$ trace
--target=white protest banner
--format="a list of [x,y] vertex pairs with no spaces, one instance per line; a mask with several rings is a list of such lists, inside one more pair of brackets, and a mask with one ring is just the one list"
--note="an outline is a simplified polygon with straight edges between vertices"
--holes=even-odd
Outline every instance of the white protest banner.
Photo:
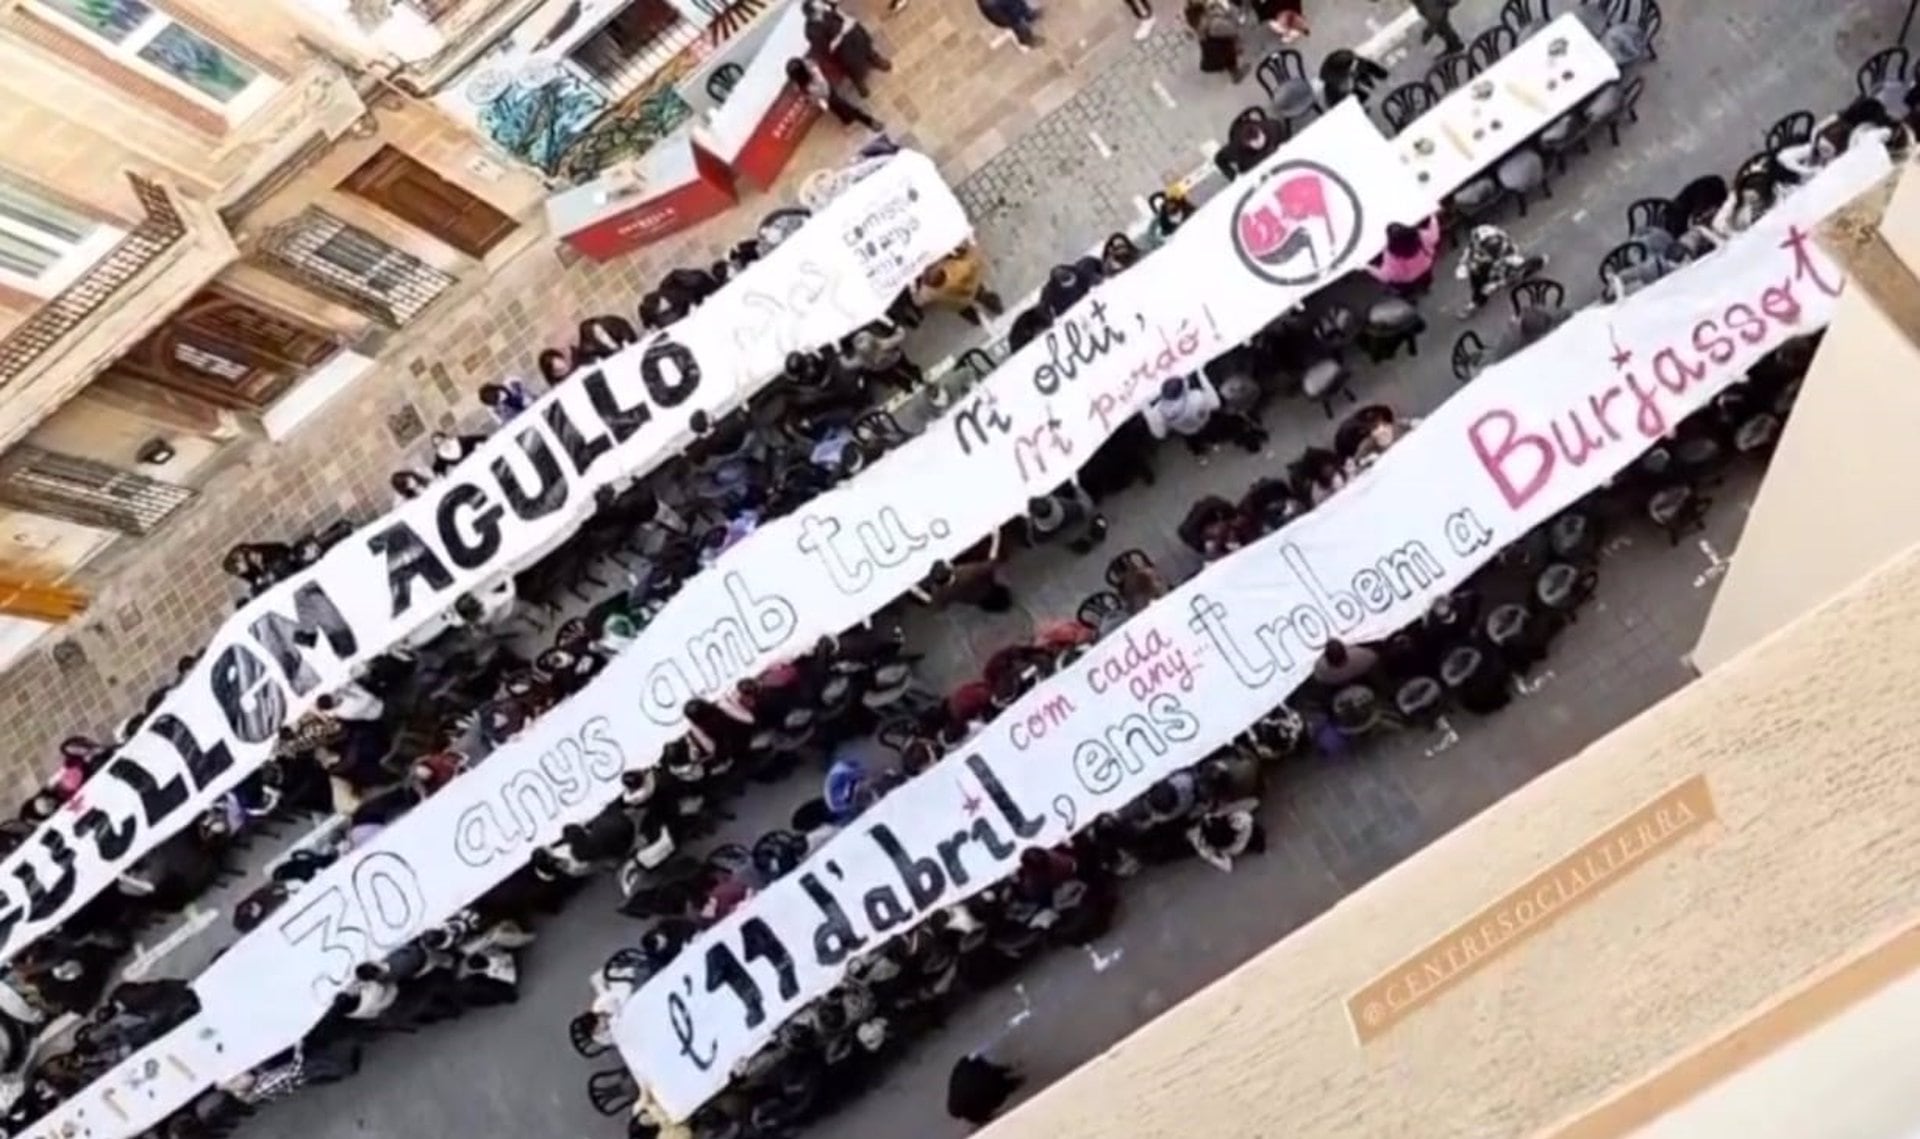
[[[1356,103],[1331,111],[1193,219],[1142,266],[1103,285],[1044,337],[1002,365],[966,405],[847,484],[755,532],[686,585],[594,683],[308,885],[264,925],[232,947],[195,982],[204,1012],[156,1047],[177,1063],[137,1068],[140,1099],[119,1092],[116,1107],[150,1123],[206,1085],[238,1074],[296,1041],[319,1019],[356,964],[379,957],[463,908],[525,863],[532,852],[616,798],[620,772],[653,764],[663,745],[684,732],[681,708],[692,695],[712,694],[870,616],[922,578],[935,560],[954,556],[1069,476],[1164,377],[1188,373],[1381,249],[1387,222],[1418,220],[1433,207]],[[125,1083],[116,1069],[48,1119],[101,1118],[99,1094]],[[1166,280],[1192,281],[1192,288],[1168,290]],[[964,497],[928,489],[967,486]]]
[[1013,872],[1023,848],[1060,843],[1100,814],[1117,810],[1171,772],[1200,761],[1290,695],[1308,676],[1327,640],[1376,641],[1407,625],[1504,548],[1606,482],[1781,343],[1826,325],[1842,289],[1843,273],[1812,242],[1814,223],[1867,189],[1890,168],[1884,152],[1857,147],[1725,249],[1617,305],[1586,310],[1539,344],[1485,372],[1328,503],[1260,542],[1216,564],[1099,643],[1073,667],[1044,682],[941,763],[883,799],[791,873],[702,935],[622,1007],[614,1034],[623,1057],[664,1108],[682,1120],[728,1084],[733,1067],[763,1046],[786,1019],[839,983],[852,960]]
[[270,758],[279,729],[296,721],[318,697],[348,679],[351,666],[387,650],[453,604],[461,594],[543,554],[595,512],[595,490],[652,469],[692,439],[687,423],[696,410],[714,417],[738,406],[781,371],[789,352],[828,344],[881,315],[917,274],[970,236],[964,212],[928,158],[904,152],[884,164],[674,327],[570,378],[421,495],[336,546],[322,560],[245,605],[216,634],[200,662],[64,811],[0,864],[0,961],[7,960],[81,907],[131,864]]

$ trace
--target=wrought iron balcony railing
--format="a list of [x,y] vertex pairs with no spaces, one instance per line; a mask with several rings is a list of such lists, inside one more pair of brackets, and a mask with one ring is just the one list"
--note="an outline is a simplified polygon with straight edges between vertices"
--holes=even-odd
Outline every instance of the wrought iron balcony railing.
[[0,387],[16,379],[110,301],[186,236],[187,226],[165,189],[150,180],[128,175],[145,216],[132,231],[76,281],[40,306],[21,324],[0,339]]

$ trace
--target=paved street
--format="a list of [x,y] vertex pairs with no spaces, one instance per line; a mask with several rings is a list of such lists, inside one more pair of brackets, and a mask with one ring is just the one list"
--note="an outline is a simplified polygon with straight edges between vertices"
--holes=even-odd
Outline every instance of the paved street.
[[[1460,722],[1462,741],[1431,757],[1428,738],[1403,738],[1342,763],[1305,763],[1277,778],[1265,811],[1273,848],[1226,876],[1196,864],[1156,871],[1129,884],[1119,927],[1092,952],[1057,952],[1007,987],[978,999],[877,1088],[814,1132],[840,1139],[940,1138],[961,1133],[940,1111],[946,1068],[958,1054],[1015,1027],[1006,1045],[1041,1083],[1086,1062],[1140,1024],[1333,905],[1351,891],[1685,682],[1683,662],[1712,593],[1714,562],[1733,549],[1755,479],[1750,472],[1722,487],[1706,541],[1673,548],[1643,532],[1604,564],[1599,601],[1557,645],[1544,686],[1492,721]],[[1593,265],[1623,235],[1626,203],[1670,191],[1703,171],[1732,169],[1776,117],[1804,105],[1824,112],[1852,92],[1852,70],[1899,22],[1896,0],[1840,3],[1812,9],[1775,0],[1715,6],[1672,0],[1640,119],[1618,151],[1601,142],[1515,232],[1554,257],[1550,272],[1582,300],[1597,292]],[[591,1065],[566,1047],[564,1023],[586,1000],[585,976],[636,930],[614,912],[611,884],[605,884],[546,927],[529,955],[521,1003],[382,1043],[363,1074],[345,1084],[306,1092],[274,1109],[249,1132],[321,1139],[449,1134],[484,1139],[542,1136],[612,1139],[620,1125],[594,1115],[583,1093]],[[1074,86],[1028,129],[1005,135],[999,153],[969,162],[961,185],[1010,294],[1035,284],[1051,259],[1089,244],[1130,215],[1132,196],[1199,159],[1198,148],[1254,90],[1229,91],[1192,73],[1190,44],[1166,33],[1143,45],[1107,43],[1075,63]],[[1286,402],[1268,417],[1276,433],[1270,456],[1218,455],[1204,467],[1168,451],[1158,485],[1117,499],[1109,552],[1133,545],[1175,559],[1172,526],[1192,499],[1210,490],[1234,491],[1330,433],[1317,408]],[[936,616],[913,627],[936,681],[962,676],[1033,617],[1065,614],[1095,585],[1104,561],[1035,553],[1017,560],[1013,576],[1024,613],[989,628]],[[1454,390],[1445,355],[1458,323],[1444,314],[1461,299],[1447,286],[1428,308],[1436,323],[1417,358],[1364,374],[1359,394],[1419,413]],[[726,837],[759,833],[815,788],[794,783],[756,796]],[[1374,7],[1358,3],[1314,15],[1313,52],[1360,38]],[[1477,29],[1495,5],[1467,3],[1463,26]],[[901,19],[922,19],[934,0],[915,0]],[[907,49],[896,84],[913,76]]]

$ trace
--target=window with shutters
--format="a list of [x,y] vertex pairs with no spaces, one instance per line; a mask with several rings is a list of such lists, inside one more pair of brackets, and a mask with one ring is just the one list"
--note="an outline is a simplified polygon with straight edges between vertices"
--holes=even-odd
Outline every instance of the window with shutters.
[[26,181],[0,169],[0,283],[38,297],[52,297],[71,284],[125,236],[124,231],[102,223],[56,201]]
[[349,306],[392,328],[408,324],[456,282],[452,276],[314,206],[263,233],[258,253],[264,267]]

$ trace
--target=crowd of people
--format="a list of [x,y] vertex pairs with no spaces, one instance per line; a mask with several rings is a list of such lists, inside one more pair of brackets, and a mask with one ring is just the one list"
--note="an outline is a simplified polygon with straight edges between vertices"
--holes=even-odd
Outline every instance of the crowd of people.
[[1763,217],[1778,201],[1852,147],[1862,144],[1884,146],[1897,162],[1906,158],[1920,129],[1920,87],[1902,82],[1877,92],[1866,92],[1823,120],[1804,110],[1784,117],[1768,133],[1767,145],[1748,159],[1729,178],[1715,172],[1701,175],[1687,182],[1669,198],[1646,199],[1636,205],[1627,241],[1609,254],[1600,271],[1608,298],[1626,297],[1730,241]]
[[[1820,338],[1814,334],[1778,349],[1618,477],[1511,547],[1465,585],[1436,600],[1420,622],[1376,644],[1325,644],[1309,685],[1229,747],[1164,780],[1120,812],[1100,819],[1059,849],[1026,851],[1013,878],[859,958],[843,984],[792,1019],[683,1130],[663,1119],[630,1083],[617,1106],[633,1105],[632,1135],[786,1135],[867,1084],[960,997],[1054,944],[1080,944],[1109,927],[1122,881],[1153,861],[1196,856],[1225,869],[1266,842],[1254,809],[1268,762],[1308,750],[1341,756],[1372,735],[1414,728],[1452,732],[1449,714],[1494,715],[1509,705],[1595,590],[1607,535],[1632,524],[1649,525],[1672,540],[1702,524],[1713,487],[1731,464],[1766,458]],[[1087,599],[1074,628],[1043,628],[1034,643],[995,656],[984,678],[962,686],[914,727],[896,729],[900,763],[871,784],[857,762],[836,762],[828,772],[823,803],[852,802],[845,788],[898,785],[985,721],[973,712],[1003,708],[1168,589],[1151,560],[1132,550],[1109,563],[1108,590]],[[1209,495],[1194,504],[1178,532],[1203,561],[1225,556],[1316,507],[1419,424],[1374,404],[1349,415],[1326,448],[1309,448],[1278,477],[1259,478],[1238,500]],[[1262,449],[1260,377],[1298,377],[1287,337],[1310,334],[1317,320],[1295,312],[1199,374],[1170,380],[1140,418],[1145,433],[1115,441],[1130,449],[1120,467],[1151,477],[1152,441],[1178,433],[1201,455],[1222,442]],[[666,915],[637,953],[619,958],[597,979],[600,998],[575,1024],[575,1042],[587,1056],[605,1050],[607,1012],[677,954],[698,930],[776,878],[766,867],[736,863],[708,865],[706,882],[729,899],[724,909],[685,898],[688,912]],[[1009,346],[1016,350],[1103,278],[1126,269],[1139,252],[1129,237],[1115,234],[1101,253],[1054,268],[1035,307],[1014,320]],[[1466,230],[1459,267],[1476,309],[1545,267],[1495,226]],[[1370,275],[1402,298],[1417,299],[1429,290],[1442,241],[1438,223],[1396,228]],[[949,1088],[949,1113],[969,1122],[984,1123],[1021,1084],[1017,1071],[976,1051],[955,1063]],[[1154,224],[1165,234],[1178,228],[1183,202],[1160,200]],[[1231,413],[1219,389],[1250,379],[1249,402]],[[812,849],[833,828],[815,828],[788,850]],[[835,828],[850,820],[837,809],[827,816]]]
[[[161,844],[73,917],[11,962],[0,990],[1,1085],[7,1127],[17,1131],[191,1014],[197,1001],[183,981],[117,981],[141,931],[160,928],[239,873],[249,844],[317,813],[335,820],[317,839],[274,861],[265,882],[245,893],[231,914],[235,932],[255,929],[334,860],[364,844],[591,681],[688,579],[757,527],[850,476],[902,436],[872,411],[878,400],[920,379],[901,342],[921,313],[916,297],[973,311],[998,309],[976,250],[956,250],[895,306],[901,321],[880,321],[816,352],[795,354],[767,398],[715,423],[695,417],[696,445],[648,478],[603,492],[598,512],[564,546],[457,600],[410,638],[358,666],[351,681],[318,698],[312,711],[282,731],[272,758],[183,830]],[[260,1102],[352,1071],[367,1036],[512,999],[528,921],[566,895],[606,841],[605,826],[575,830],[497,891],[386,959],[363,965],[307,1041],[228,1088],[213,1090],[165,1124],[167,1135],[216,1134]],[[540,371],[549,385],[684,317],[738,271],[804,225],[805,209],[778,210],[722,264],[673,270],[637,306],[637,322],[614,313],[583,320],[576,343],[540,353]],[[104,766],[197,662],[191,657],[106,739],[67,739],[56,774],[0,830],[0,851],[18,847]],[[316,563],[355,527],[346,521],[292,542],[252,542],[231,549],[221,563],[239,584],[242,603]],[[693,755],[668,756],[651,782],[690,835],[733,787],[728,769],[696,747]],[[484,440],[483,433],[434,433],[420,468],[393,472],[395,501],[418,498]],[[496,430],[532,406],[538,395],[525,381],[486,384],[478,396]],[[850,634],[814,658],[843,682],[879,649]],[[696,701],[686,715],[728,740],[725,714]],[[757,709],[763,717],[793,693],[769,679]],[[615,575],[626,584],[590,604],[590,589]],[[859,688],[853,698],[881,702],[888,694]],[[884,681],[903,691],[897,668],[886,668]],[[559,620],[574,601],[586,610]]]
[[[696,444],[657,473],[604,494],[601,510],[567,546],[456,603],[410,641],[376,657],[281,736],[274,758],[9,966],[0,993],[4,1126],[14,1134],[197,1009],[185,981],[119,979],[134,940],[232,877],[249,842],[315,812],[339,820],[325,839],[284,856],[233,910],[236,931],[255,929],[334,860],[365,843],[591,681],[688,579],[769,520],[792,512],[911,437],[884,408],[925,379],[906,346],[930,307],[979,323],[1003,314],[978,250],[964,246],[925,271],[881,319],[818,351],[795,353],[759,399],[718,421],[695,420]],[[627,773],[621,799],[563,836],[470,908],[356,973],[306,1040],[173,1115],[156,1133],[183,1139],[224,1133],[265,1101],[353,1074],[373,1039],[512,1000],[532,930],[597,873],[617,874],[627,913],[646,927],[598,973],[594,1005],[572,1025],[582,1054],[606,1052],[609,1013],[703,930],[800,865],[810,851],[1169,589],[1172,575],[1133,549],[1110,558],[1105,583],[1072,618],[1046,623],[942,697],[926,693],[891,612],[685,710],[690,729],[649,767]],[[1279,761],[1311,751],[1339,756],[1380,731],[1445,727],[1449,712],[1497,713],[1594,587],[1605,534],[1638,518],[1674,534],[1699,522],[1718,471],[1771,447],[1816,340],[1783,347],[1608,487],[1516,545],[1412,627],[1379,644],[1327,644],[1310,686],[1202,763],[1174,773],[1057,849],[1025,851],[1015,876],[863,957],[843,985],[796,1017],[691,1124],[695,1135],[782,1136],[860,1089],[962,1000],[1053,945],[1085,943],[1109,928],[1125,881],[1149,865],[1196,857],[1223,870],[1265,848],[1258,798]],[[1202,460],[1223,446],[1265,451],[1264,410],[1349,339],[1330,334],[1329,312],[1359,313],[1384,296],[1416,305],[1430,290],[1444,240],[1438,220],[1394,230],[1376,263],[1192,374],[1170,378],[1083,468],[1002,530],[933,570],[900,603],[1005,610],[1016,603],[1003,565],[1016,549],[1052,544],[1089,555],[1107,538],[1106,500],[1153,475],[1158,443],[1174,437]],[[1669,270],[1751,224],[1796,182],[1863,138],[1903,145],[1916,125],[1912,94],[1894,112],[1876,95],[1777,140],[1729,185],[1683,195],[1632,239]],[[1203,562],[1226,556],[1322,504],[1419,423],[1372,403],[1236,497],[1208,494],[1191,505],[1178,534]],[[806,221],[805,209],[780,209],[719,263],[673,270],[626,315],[586,319],[573,344],[539,354],[546,387],[684,317]],[[1115,232],[1097,253],[1055,266],[1034,301],[1008,322],[1011,350],[1033,341],[1101,281],[1128,270],[1194,213],[1192,201],[1162,193],[1144,237]],[[808,0],[808,89],[839,115],[887,64],[867,30],[827,0]],[[108,739],[67,739],[55,775],[0,830],[0,851],[15,848],[66,804],[168,694],[163,686]],[[687,849],[717,832],[737,795],[815,769],[821,788],[781,829],[695,857]],[[235,546],[221,563],[251,597],[313,564],[352,529],[345,523],[290,542]],[[1478,305],[1544,264],[1486,226],[1469,234],[1460,263]],[[1017,1086],[1017,1074],[979,1055],[956,1067],[952,1113],[979,1123]],[[419,497],[486,437],[452,432],[432,435],[420,469],[393,472],[396,500]],[[629,1081],[596,1079],[636,1136],[677,1134]],[[536,386],[510,378],[478,393],[496,430],[537,401]],[[1240,136],[1228,176],[1245,172],[1280,140]],[[981,0],[1001,13],[1025,44],[1038,14],[1013,0]],[[1255,13],[1285,36],[1307,33],[1297,4]],[[1378,79],[1355,57],[1330,70],[1356,89]],[[595,566],[614,564],[625,585],[594,601]],[[1409,325],[1371,345],[1384,360]],[[1610,292],[1640,287],[1615,270]],[[1450,38],[1442,4],[1434,34]]]
[[[1818,340],[1810,336],[1780,349],[1611,484],[1549,521],[1431,606],[1423,620],[1375,644],[1326,643],[1307,684],[1227,746],[1163,779],[1122,809],[1099,818],[1059,847],[1027,849],[1012,877],[854,959],[843,982],[787,1021],[769,1044],[737,1068],[729,1088],[682,1125],[670,1123],[621,1066],[597,1073],[591,1086],[607,1114],[628,1113],[632,1137],[787,1136],[870,1085],[970,994],[991,987],[1051,947],[1087,944],[1111,927],[1125,881],[1152,866],[1195,857],[1226,872],[1267,845],[1257,809],[1267,780],[1292,757],[1349,755],[1371,738],[1410,729],[1454,734],[1449,715],[1494,715],[1509,705],[1595,591],[1608,535],[1639,523],[1669,533],[1700,524],[1708,489],[1731,464],[1765,457],[1747,429],[1755,415],[1785,416]],[[844,748],[846,738],[821,742],[822,794],[799,808],[789,828],[682,863],[670,892],[655,890],[630,914],[650,923],[634,948],[617,952],[594,978],[594,1001],[570,1026],[574,1046],[589,1059],[608,1053],[613,1012],[699,934],[803,863],[805,856],[896,788],[932,765],[1174,585],[1152,558],[1132,549],[1109,560],[1106,589],[1090,596],[1072,621],[1042,622],[1031,639],[993,655],[979,678],[956,686],[943,700],[916,699],[878,726],[885,763]],[[1419,426],[1382,404],[1357,409],[1282,478],[1259,478],[1236,500],[1207,495],[1180,526],[1181,538],[1207,561],[1231,552],[1307,513]],[[955,1066],[948,1110],[963,1121],[983,1123],[1018,1085],[1018,1075],[989,1057],[968,1053]],[[658,848],[642,824],[625,858],[653,857]],[[760,692],[765,678],[741,685],[747,697]],[[604,864],[619,864],[623,853],[608,847]]]

